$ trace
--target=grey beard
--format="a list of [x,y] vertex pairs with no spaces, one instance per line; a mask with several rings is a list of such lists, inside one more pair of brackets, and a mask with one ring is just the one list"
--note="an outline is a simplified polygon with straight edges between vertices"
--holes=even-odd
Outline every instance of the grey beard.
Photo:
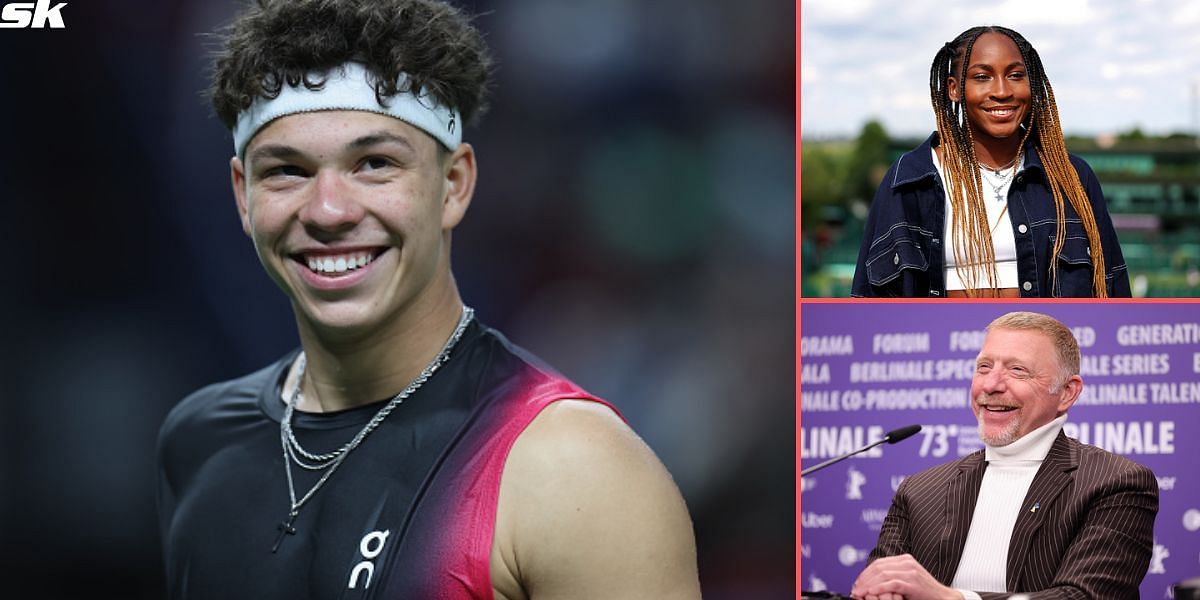
[[1019,430],[1021,423],[1020,417],[1014,418],[1003,431],[994,436],[985,436],[983,422],[981,416],[976,414],[979,425],[979,432],[980,438],[985,444],[995,447],[1001,447],[1006,446],[1014,442],[1018,439],[1017,433]]

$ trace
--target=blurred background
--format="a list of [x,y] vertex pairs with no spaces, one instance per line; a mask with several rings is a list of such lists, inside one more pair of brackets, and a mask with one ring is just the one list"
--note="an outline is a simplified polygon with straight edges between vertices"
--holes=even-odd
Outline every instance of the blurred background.
[[1200,4],[1186,0],[1005,0],[985,5],[934,0],[914,0],[900,4],[875,0],[805,0],[801,7],[802,296],[848,296],[867,211],[880,180],[890,164],[923,141],[936,128],[929,98],[929,70],[936,50],[972,25],[1002,25],[1017,30],[1038,50],[1054,91],[1068,150],[1089,162],[1100,180],[1129,269],[1134,297],[1200,296],[1200,34]]
[[[454,269],[465,298],[482,318],[619,408],[673,472],[695,520],[702,583],[707,598],[791,598],[794,584],[794,8],[775,1],[506,0],[459,3],[477,18],[498,60],[491,112],[466,135],[480,156],[481,178],[470,214],[455,236]],[[155,435],[166,412],[190,390],[262,367],[297,344],[289,304],[262,272],[238,222],[227,176],[232,141],[203,100],[211,31],[230,21],[237,4],[229,0],[97,1],[67,3],[62,30],[1,29],[0,240],[9,272],[0,294],[0,314],[8,315],[0,347],[0,574],[5,597],[160,598],[163,587],[154,501]]]

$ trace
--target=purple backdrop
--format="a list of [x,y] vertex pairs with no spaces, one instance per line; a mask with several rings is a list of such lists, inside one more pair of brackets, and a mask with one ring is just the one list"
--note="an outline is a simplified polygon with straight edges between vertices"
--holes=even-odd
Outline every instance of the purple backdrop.
[[879,439],[885,431],[911,424],[922,424],[923,432],[897,445],[886,445],[802,479],[801,587],[848,592],[874,544],[894,491],[904,477],[982,448],[968,399],[974,360],[987,322],[1011,310],[1031,310],[1051,315],[1072,328],[1081,345],[1084,388],[1065,425],[1067,434],[1151,467],[1160,482],[1160,508],[1156,522],[1154,555],[1140,591],[1143,599],[1167,598],[1171,583],[1200,575],[1200,414],[1200,304],[1004,304],[998,303],[908,304],[804,304],[801,308],[801,443],[802,468]]

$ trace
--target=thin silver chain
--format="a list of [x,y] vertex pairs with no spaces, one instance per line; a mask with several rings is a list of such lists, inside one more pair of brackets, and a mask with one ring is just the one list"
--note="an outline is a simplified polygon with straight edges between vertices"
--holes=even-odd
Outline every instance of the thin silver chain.
[[994,173],[998,174],[1002,171],[1007,170],[1016,162],[1017,158],[1015,156],[1014,159],[1008,163],[1002,166],[994,167],[989,166],[979,161],[980,166]]
[[[1014,162],[1001,170],[1007,171],[1007,174],[992,169],[981,164],[981,178],[992,188],[994,196],[997,202],[1004,200],[1001,190],[1009,183],[1009,179],[1016,173],[1017,169],[1015,158]],[[1000,183],[997,185],[993,183],[988,173],[994,174]]]
[[[993,171],[985,166],[983,169],[985,173],[990,173],[1002,185],[1009,180],[1015,172],[1015,169],[1007,168],[1001,171]],[[985,179],[992,179],[989,177],[985,176]]]
[[[382,423],[393,410],[418,389],[447,361],[451,352],[463,335],[474,314],[473,308],[464,306],[458,325],[439,353],[406,388],[396,395],[347,443],[335,451],[324,454],[315,454],[305,451],[295,438],[291,425],[295,408],[302,396],[301,389],[307,360],[302,352],[298,359],[298,374],[295,387],[290,395],[281,424],[281,438],[291,506],[289,515],[294,516],[305,503],[320,489],[350,453],[373,431]],[[306,494],[297,500],[291,464],[294,460],[297,465],[309,470],[328,469]],[[305,462],[302,457],[312,462]]]

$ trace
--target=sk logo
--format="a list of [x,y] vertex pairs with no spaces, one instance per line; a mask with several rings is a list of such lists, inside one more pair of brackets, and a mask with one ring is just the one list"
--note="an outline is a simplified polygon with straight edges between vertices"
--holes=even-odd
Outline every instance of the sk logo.
[[65,26],[61,12],[62,8],[66,6],[66,2],[59,3],[51,7],[50,3],[54,0],[39,0],[35,3],[29,2],[20,2],[6,3],[0,12],[0,28],[10,28],[19,29],[23,28],[40,29],[48,28],[55,29],[63,29]]

